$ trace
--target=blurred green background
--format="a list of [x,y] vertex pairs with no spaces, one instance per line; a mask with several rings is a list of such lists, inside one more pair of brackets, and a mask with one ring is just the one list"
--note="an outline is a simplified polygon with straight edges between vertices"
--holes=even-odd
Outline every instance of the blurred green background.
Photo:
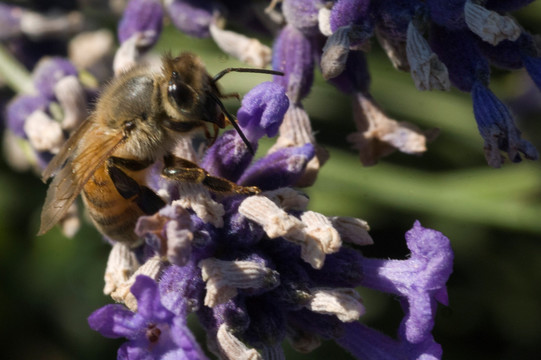
[[[310,209],[327,214],[359,217],[369,221],[375,245],[364,249],[367,255],[376,257],[403,258],[408,255],[403,235],[418,218],[424,226],[440,230],[451,240],[455,253],[454,272],[448,284],[450,307],[439,307],[434,336],[444,349],[444,359],[537,359],[541,351],[541,162],[506,163],[501,169],[488,168],[483,157],[483,142],[477,131],[469,95],[457,91],[428,93],[416,91],[409,74],[395,71],[375,43],[368,59],[372,77],[372,94],[386,112],[397,120],[414,122],[424,129],[437,127],[442,131],[423,156],[411,156],[395,153],[373,167],[363,167],[345,140],[346,135],[354,130],[349,99],[324,82],[318,74],[311,93],[304,104],[312,120],[317,139],[330,152],[330,159],[321,171],[315,186],[306,190],[311,198]],[[74,239],[67,239],[56,229],[41,237],[35,237],[46,187],[34,173],[16,173],[1,159],[0,164],[0,330],[4,359],[114,359],[121,340],[106,339],[88,328],[86,318],[94,310],[111,301],[102,294],[103,274],[109,249],[95,230],[86,222]],[[541,149],[541,95],[523,72],[505,72],[494,70],[491,88],[498,96],[512,104],[527,101],[531,108],[522,105],[514,108],[523,136]],[[155,51],[193,50],[202,57],[211,73],[239,64],[221,53],[211,41],[188,38],[167,27]],[[360,288],[367,310],[364,322],[393,336],[403,313],[395,298]],[[226,91],[244,94],[257,83],[268,80],[266,76],[237,74],[226,77],[220,83]],[[286,346],[288,359],[351,359],[349,355],[331,343],[325,344],[312,354],[299,355]],[[538,1],[515,15],[526,29],[541,33],[541,5]],[[194,324],[198,337],[205,337]],[[239,106],[233,100],[227,106]]]

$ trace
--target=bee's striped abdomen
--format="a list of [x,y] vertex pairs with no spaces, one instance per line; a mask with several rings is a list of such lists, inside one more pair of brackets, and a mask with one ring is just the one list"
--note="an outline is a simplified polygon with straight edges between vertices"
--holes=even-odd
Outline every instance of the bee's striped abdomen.
[[107,171],[106,164],[97,169],[93,175],[85,185],[83,189],[83,199],[93,222],[99,231],[112,240],[126,243],[132,246],[139,245],[141,241],[134,232],[136,221],[144,213],[132,199],[126,199],[120,195],[116,188]]

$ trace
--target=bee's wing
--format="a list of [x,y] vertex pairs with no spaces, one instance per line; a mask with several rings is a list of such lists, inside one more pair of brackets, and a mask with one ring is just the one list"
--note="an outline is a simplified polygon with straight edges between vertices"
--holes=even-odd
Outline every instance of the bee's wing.
[[93,126],[95,126],[94,117],[90,117],[85,120],[69,138],[63,145],[58,154],[56,154],[42,173],[42,180],[45,184],[49,178],[55,175],[55,174],[66,162],[68,158],[73,157],[74,151],[76,150],[77,146],[81,139],[89,130]]
[[38,235],[42,235],[48,231],[63,217],[86,183],[97,169],[126,138],[121,131],[116,132],[104,131],[92,118],[88,118],[68,140],[60,151],[51,161],[49,165],[45,170],[42,177],[45,180],[54,175],[54,179],[49,186],[41,215],[41,224]]

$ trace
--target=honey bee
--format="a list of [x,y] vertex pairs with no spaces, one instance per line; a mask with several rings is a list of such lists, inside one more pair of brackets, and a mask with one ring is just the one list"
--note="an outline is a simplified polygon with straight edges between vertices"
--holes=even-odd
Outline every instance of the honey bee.
[[174,180],[202,184],[212,191],[226,193],[251,194],[259,192],[258,187],[244,187],[222,178],[212,176],[193,162],[176,157],[171,153],[177,138],[197,129],[212,125],[217,129],[232,124],[251,152],[252,148],[233,118],[226,110],[220,99],[224,97],[215,83],[225,74],[232,71],[265,73],[279,75],[283,73],[262,69],[229,68],[211,78],[198,56],[191,53],[181,53],[177,58],[165,54],[162,59],[162,69],[160,73],[153,73],[146,67],[134,67],[113,80],[100,96],[94,112],[80,126],[67,141],[42,174],[43,182],[54,176],[47,193],[41,216],[41,224],[38,235],[44,234],[63,218],[71,205],[80,193],[93,223],[100,232],[109,238],[135,247],[142,242],[133,231],[139,216],[153,214],[165,205],[164,201],[148,187],[145,180],[151,165],[162,157],[164,164],[162,175]]

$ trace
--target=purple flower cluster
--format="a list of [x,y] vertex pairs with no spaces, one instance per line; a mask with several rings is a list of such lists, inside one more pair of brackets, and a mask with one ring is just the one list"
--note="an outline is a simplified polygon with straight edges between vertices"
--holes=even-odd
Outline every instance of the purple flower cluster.
[[[257,160],[234,130],[224,132],[202,154],[188,137],[179,140],[174,153],[198,164],[213,176],[225,178],[242,186],[257,186],[262,192],[252,196],[215,194],[202,185],[161,179],[157,163],[147,184],[168,204],[153,215],[141,216],[134,231],[145,242],[135,249],[114,242],[105,273],[105,293],[121,304],[107,305],[89,316],[90,327],[107,337],[128,339],[118,351],[118,359],[206,359],[186,324],[188,314],[195,314],[206,331],[208,349],[222,358],[284,359],[281,343],[287,339],[297,351],[308,352],[318,347],[322,340],[333,340],[359,359],[441,359],[442,349],[432,336],[437,303],[448,304],[446,283],[452,271],[453,254],[447,237],[416,222],[405,238],[411,255],[407,260],[374,259],[363,256],[358,247],[372,244],[367,224],[358,218],[326,216],[308,209],[308,197],[292,187],[310,186],[316,179],[319,169],[327,159],[327,152],[317,144],[302,101],[310,92],[316,65],[330,82],[352,97],[358,132],[349,137],[366,165],[397,149],[411,154],[425,151],[426,134],[413,125],[388,119],[369,94],[370,80],[363,51],[374,33],[400,69],[410,69],[419,88],[447,88],[453,67],[442,54],[434,55],[439,39],[431,39],[438,30],[449,32],[468,31],[460,22],[471,23],[464,4],[441,10],[430,1],[316,1],[286,0],[264,12],[272,21],[268,24],[258,23],[246,8],[237,21],[258,30],[277,30],[273,51],[253,38],[225,29],[226,14],[239,15],[238,1],[132,0],[128,1],[118,25],[119,48],[112,57],[103,56],[117,75],[140,61],[159,39],[165,16],[184,33],[198,37],[211,36],[223,50],[255,66],[270,65],[285,74],[252,89],[244,98],[237,116],[244,135],[256,151],[261,137],[278,137],[273,147]],[[88,92],[81,84],[81,66],[61,58],[47,58],[33,69],[34,94],[17,96],[8,107],[7,125],[15,136],[28,141],[43,167],[85,116]],[[489,143],[490,153],[506,150],[515,161],[520,152],[533,159],[534,148],[520,137],[507,108],[487,90],[488,74],[475,63],[467,62],[462,66],[474,69],[469,88],[458,87],[473,93],[475,115],[484,121],[481,132],[498,144]],[[391,295],[400,300],[405,316],[394,339],[358,322],[366,311],[356,287],[371,288]],[[0,15],[7,18],[3,38],[18,36],[23,32],[20,7],[0,7]],[[521,61],[534,75],[537,71],[536,57],[520,46]],[[455,17],[446,24],[436,22],[444,10]],[[475,39],[472,46],[481,50],[480,40]],[[426,41],[421,34],[423,29],[431,33]]]

